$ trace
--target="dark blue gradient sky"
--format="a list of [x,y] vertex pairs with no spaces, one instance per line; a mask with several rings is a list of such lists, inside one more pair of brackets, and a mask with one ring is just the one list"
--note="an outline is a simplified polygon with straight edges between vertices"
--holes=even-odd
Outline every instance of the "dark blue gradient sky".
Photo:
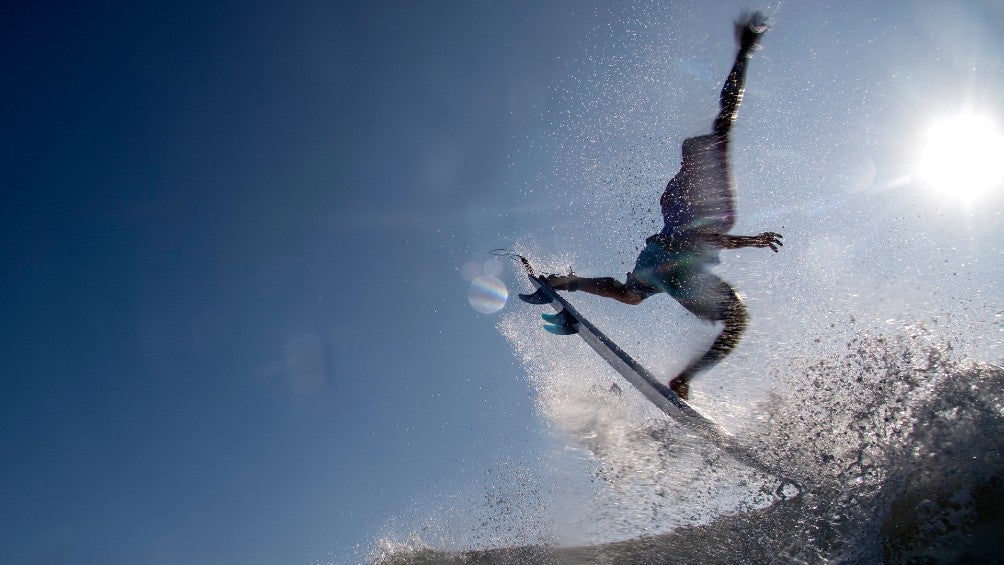
[[[429,477],[493,455],[501,441],[534,441],[529,408],[510,354],[489,320],[472,315],[459,269],[464,262],[506,242],[494,206],[507,200],[505,170],[517,133],[539,118],[531,108],[555,74],[557,56],[572,57],[594,17],[592,7],[570,16],[575,3],[502,5],[483,3],[168,3],[28,4],[4,10],[4,115],[3,300],[2,491],[4,552],[12,562],[304,562],[346,539],[362,542]],[[521,98],[513,99],[513,84],[527,85]],[[550,24],[563,16],[560,34]]]
[[[490,317],[472,312],[460,268],[528,234],[549,232],[550,197],[527,189],[554,171],[556,129],[573,114],[563,112],[602,43],[613,37],[626,50],[624,8],[604,2],[435,2],[25,3],[3,9],[3,173],[0,357],[3,368],[0,402],[0,547],[10,563],[293,563],[323,561],[366,547],[421,493],[461,489],[501,458],[542,454],[547,443],[519,365]],[[944,84],[929,106],[939,110],[968,92],[1000,118],[1000,38],[978,33],[1003,19],[992,3],[969,2],[960,22],[972,24],[980,70],[964,90],[950,49],[962,30],[945,39],[945,75],[903,45],[895,54],[866,50],[870,39],[896,46],[927,25],[935,8],[904,13],[910,4],[867,10],[849,2],[831,8],[786,6],[779,11],[785,31],[764,43],[774,61],[752,71],[790,78],[784,88],[762,77],[752,98],[774,103],[750,130],[772,128],[793,162],[819,160],[831,171],[847,161],[845,140],[872,132],[863,149],[879,155],[879,180],[894,178],[881,164],[901,160],[885,128],[916,109],[928,84]],[[666,68],[688,84],[716,91],[732,51],[729,22],[745,6],[734,3],[683,23],[653,22],[693,49]],[[793,117],[781,127],[767,123],[815,96],[824,112]],[[999,297],[998,267],[987,266],[973,285]],[[816,219],[826,214],[824,186],[806,186]],[[999,236],[999,211],[975,231]],[[999,262],[999,239],[978,257]],[[792,186],[815,176],[785,179]]]

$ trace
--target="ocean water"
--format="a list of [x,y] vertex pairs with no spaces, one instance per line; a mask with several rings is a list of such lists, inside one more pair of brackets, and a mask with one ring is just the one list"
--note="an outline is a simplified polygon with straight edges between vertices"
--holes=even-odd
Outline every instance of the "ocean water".
[[[557,354],[525,328],[527,314],[523,311],[502,320],[499,326],[523,361],[541,413],[567,445],[556,468],[576,466],[589,476],[587,481],[561,477],[568,491],[533,495],[534,505],[508,505],[498,523],[532,521],[535,526],[493,546],[437,548],[417,537],[397,545],[385,540],[371,556],[374,563],[671,563],[682,562],[875,563],[1000,563],[1004,538],[1004,367],[968,360],[924,324],[854,330],[842,344],[820,344],[819,351],[838,353],[790,358],[767,377],[775,386],[733,421],[737,434],[760,452],[766,462],[785,469],[802,481],[802,492],[784,499],[771,492],[777,481],[743,468],[654,410],[622,383],[620,394],[610,390],[617,374],[598,365],[574,338],[563,342]],[[703,407],[712,417],[723,405]]]

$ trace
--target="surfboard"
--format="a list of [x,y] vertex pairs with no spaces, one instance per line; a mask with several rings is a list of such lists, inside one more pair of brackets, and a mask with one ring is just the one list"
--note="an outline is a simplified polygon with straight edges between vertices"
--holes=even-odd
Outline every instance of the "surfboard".
[[[520,299],[530,304],[549,305],[555,310],[555,315],[544,315],[545,329],[555,335],[577,335],[612,368],[635,388],[649,401],[669,417],[690,429],[699,436],[724,451],[743,464],[783,480],[774,493],[783,499],[801,491],[798,483],[788,477],[786,473],[763,462],[754,451],[738,441],[736,437],[721,426],[696,410],[633,358],[580,313],[547,282],[545,277],[537,275],[526,259],[520,256],[530,281],[538,288],[533,294],[520,294]],[[795,493],[785,489],[787,484],[795,488]]]

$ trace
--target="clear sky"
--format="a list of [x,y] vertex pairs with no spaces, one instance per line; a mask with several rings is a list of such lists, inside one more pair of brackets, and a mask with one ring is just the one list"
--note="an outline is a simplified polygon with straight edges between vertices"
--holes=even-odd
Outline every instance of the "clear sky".
[[[518,359],[496,326],[499,317],[472,310],[464,266],[489,260],[489,249],[518,245],[544,256],[569,253],[582,274],[623,274],[640,237],[655,230],[644,209],[678,165],[679,140],[709,127],[718,88],[734,53],[730,23],[747,4],[596,2],[539,2],[25,3],[5,8],[0,33],[4,69],[0,297],[0,384],[0,548],[15,563],[295,563],[358,558],[378,537],[394,532],[396,520],[449,493],[474,491],[502,461],[534,461],[554,447]],[[761,321],[773,303],[787,303],[799,325],[778,337],[792,343],[836,312],[881,319],[906,311],[983,319],[1001,302],[1001,180],[979,195],[927,189],[940,177],[916,166],[930,120],[969,111],[1004,129],[1004,10],[996,2],[848,2],[781,2],[769,8],[775,25],[753,65],[737,138],[743,231],[782,230],[788,246],[766,270],[744,255],[734,269]],[[501,276],[512,292],[525,288],[508,265]],[[763,341],[787,322],[776,320],[752,334]],[[999,360],[1001,339],[993,336],[982,356]]]

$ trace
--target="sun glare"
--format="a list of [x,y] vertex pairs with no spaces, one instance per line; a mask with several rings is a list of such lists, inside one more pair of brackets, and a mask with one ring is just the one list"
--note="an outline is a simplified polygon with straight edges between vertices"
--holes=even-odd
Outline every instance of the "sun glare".
[[981,195],[993,190],[1000,190],[1004,182],[1004,136],[989,117],[967,113],[939,120],[931,125],[924,136],[916,169],[919,180],[940,194],[954,197],[965,202],[971,202]]

